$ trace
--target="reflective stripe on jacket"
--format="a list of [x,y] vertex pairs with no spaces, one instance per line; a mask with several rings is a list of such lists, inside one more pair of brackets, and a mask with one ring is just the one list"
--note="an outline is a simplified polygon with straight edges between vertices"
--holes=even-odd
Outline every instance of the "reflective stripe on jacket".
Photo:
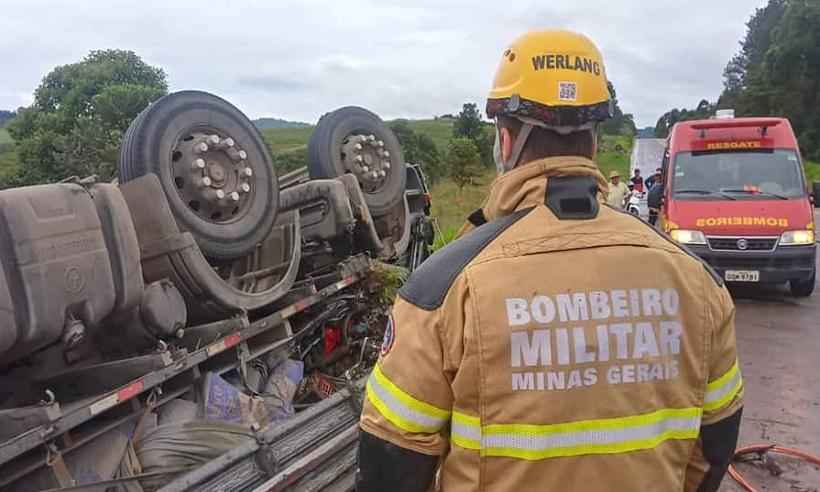
[[606,183],[592,162],[581,158],[553,158],[525,165],[498,178],[482,211],[489,223],[477,228],[465,228],[464,236],[426,261],[403,288],[393,310],[387,343],[368,383],[361,429],[405,449],[442,457],[439,485],[446,492],[474,491],[561,490],[565,491],[650,490],[694,490],[706,467],[693,449],[703,426],[729,418],[741,405],[743,385],[736,354],[733,303],[724,286],[701,262],[641,221],[599,203],[597,212],[584,220],[581,200],[550,200],[550,179],[562,183],[561,194],[574,185],[559,178],[586,175],[592,185],[606,191]]

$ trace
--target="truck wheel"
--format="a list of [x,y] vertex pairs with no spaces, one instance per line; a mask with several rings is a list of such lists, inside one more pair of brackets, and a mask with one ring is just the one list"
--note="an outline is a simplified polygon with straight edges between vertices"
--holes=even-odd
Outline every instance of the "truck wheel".
[[816,279],[816,272],[814,272],[811,277],[807,280],[802,281],[790,280],[790,291],[793,297],[807,297],[811,296],[814,291],[815,287]]
[[147,108],[132,122],[123,139],[119,167],[119,180],[124,183],[150,173],[158,176],[175,218],[181,228],[191,233],[204,254],[218,260],[234,259],[248,253],[270,233],[278,212],[278,186],[270,155],[260,133],[243,113],[225,100],[208,93],[196,91],[182,91],[162,97]]
[[323,115],[311,137],[308,147],[308,170],[312,179],[334,178],[350,172],[355,175],[364,194],[366,203],[372,216],[376,217],[384,215],[401,202],[406,186],[406,171],[399,142],[393,133],[377,115],[363,108],[348,106]]

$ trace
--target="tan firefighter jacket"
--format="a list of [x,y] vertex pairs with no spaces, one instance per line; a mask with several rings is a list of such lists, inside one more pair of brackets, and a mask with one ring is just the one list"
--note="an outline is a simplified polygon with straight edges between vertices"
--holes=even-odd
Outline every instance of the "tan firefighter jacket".
[[638,219],[601,204],[595,193],[607,188],[593,161],[565,156],[531,162],[496,179],[483,211],[488,223],[471,231],[426,261],[402,289],[392,313],[379,362],[369,379],[361,429],[403,448],[441,457],[438,485],[445,492],[550,490],[594,492],[620,490],[661,491],[695,490],[707,467],[696,444],[701,426],[725,419],[740,409],[743,385],[737,362],[733,303],[722,283],[703,263]]

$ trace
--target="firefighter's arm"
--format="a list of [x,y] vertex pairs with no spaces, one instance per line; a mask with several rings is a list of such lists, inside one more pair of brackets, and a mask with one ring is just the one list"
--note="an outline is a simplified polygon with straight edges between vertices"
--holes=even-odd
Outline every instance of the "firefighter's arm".
[[357,487],[360,492],[388,490],[405,491],[426,491],[433,479],[439,458],[447,449],[449,436],[443,435],[449,424],[453,400],[451,382],[457,366],[453,362],[450,345],[442,337],[458,337],[459,325],[447,326],[448,333],[441,332],[450,322],[443,313],[446,306],[427,311],[399,297],[396,302],[380,358],[368,382],[361,422],[362,436],[359,449],[359,479]]
[[360,434],[358,455],[359,471],[356,478],[356,492],[382,491],[387,490],[394,492],[424,492],[429,490],[434,476],[438,461],[437,457],[409,450],[393,444],[363,430]]
[[[687,491],[712,492],[717,491],[733,457],[738,437],[742,413],[743,397],[743,384],[738,361],[735,331],[735,309],[734,304],[725,286],[721,286],[709,302],[706,319],[711,329],[708,366],[709,374],[707,386],[705,391],[701,431],[687,471]],[[712,282],[712,278],[707,278],[707,282]]]

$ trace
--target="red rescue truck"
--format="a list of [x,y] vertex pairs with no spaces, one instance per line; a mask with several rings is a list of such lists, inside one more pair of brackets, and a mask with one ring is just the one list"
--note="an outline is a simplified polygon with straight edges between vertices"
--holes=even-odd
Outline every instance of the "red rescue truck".
[[713,267],[727,282],[788,283],[792,294],[797,297],[810,296],[814,289],[816,274],[815,226],[812,201],[797,142],[789,121],[782,118],[721,118],[682,122],[675,125],[669,136],[663,163],[664,183],[661,222],[663,228],[676,241],[683,244]]

